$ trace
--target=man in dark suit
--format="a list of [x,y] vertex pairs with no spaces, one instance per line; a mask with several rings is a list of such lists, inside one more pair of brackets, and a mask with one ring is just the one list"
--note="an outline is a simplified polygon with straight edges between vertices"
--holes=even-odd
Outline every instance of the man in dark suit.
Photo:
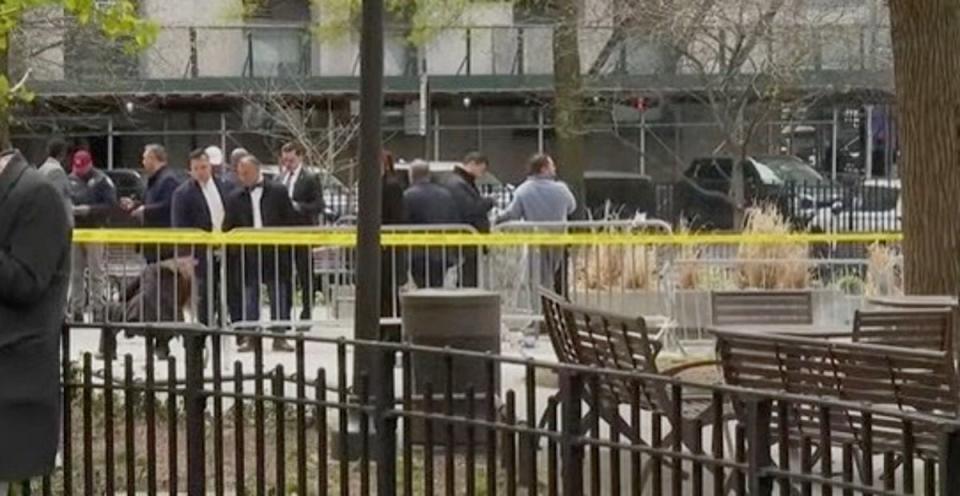
[[[281,163],[283,170],[281,181],[288,193],[295,211],[295,226],[318,226],[324,207],[322,185],[319,175],[307,170],[303,163],[305,154],[304,146],[296,142],[288,142],[281,148]],[[302,297],[301,321],[310,321],[312,317],[312,308],[315,291],[312,266],[311,247],[295,247],[295,255],[297,278]]]
[[[274,321],[289,321],[292,295],[291,251],[287,248],[266,246],[228,248],[228,283],[231,287],[230,312],[233,323],[259,321],[261,281],[266,283],[271,305],[271,316]],[[237,172],[242,188],[232,193],[227,200],[223,231],[239,228],[261,228],[291,226],[295,221],[295,212],[287,192],[280,183],[264,181],[259,160],[252,155],[248,155],[239,161]],[[294,350],[285,340],[276,339],[273,344],[273,350],[288,352]],[[243,342],[239,351],[245,352],[253,351],[252,343]],[[274,330],[282,332],[286,328],[274,325]]]
[[[197,229],[209,232],[218,232],[222,231],[226,213],[225,206],[226,196],[224,186],[213,174],[212,167],[204,150],[195,150],[190,155],[190,169],[191,179],[179,186],[173,195],[172,224],[174,228]],[[198,320],[205,325],[218,324],[210,317],[217,311],[217,302],[214,296],[218,294],[220,272],[219,253],[208,246],[195,246],[181,250],[180,256],[192,256],[196,261]]]
[[[461,217],[460,222],[472,226],[482,233],[490,232],[490,225],[489,212],[495,207],[492,199],[483,197],[476,183],[487,171],[489,162],[485,156],[473,151],[465,157],[462,165],[456,167],[446,183],[454,195]],[[463,264],[461,286],[466,287],[476,287],[478,283],[478,270],[479,252],[477,248],[469,247],[462,250],[464,260]]]
[[58,444],[60,420],[60,339],[64,318],[70,269],[71,233],[60,193],[16,151],[8,151],[0,155],[0,494],[5,494],[6,484],[48,474],[53,470]]
[[[145,147],[142,157],[142,164],[148,178],[143,205],[135,208],[132,200],[128,198],[121,199],[121,206],[128,211],[132,210],[131,215],[141,221],[144,227],[151,228],[169,228],[172,224],[172,216],[171,211],[173,194],[181,182],[176,173],[167,166],[167,154],[165,148],[158,144],[150,144]],[[173,256],[173,246],[142,246],[144,257],[148,263],[154,263],[160,260],[168,259]]]
[[[432,180],[429,164],[422,161],[415,161],[410,167],[410,177],[412,184],[403,194],[403,209],[406,216],[405,223],[416,225],[456,224],[461,220],[456,202],[450,190]],[[413,278],[418,288],[443,287],[446,270],[456,263],[456,252],[439,247],[411,249],[411,270]]]

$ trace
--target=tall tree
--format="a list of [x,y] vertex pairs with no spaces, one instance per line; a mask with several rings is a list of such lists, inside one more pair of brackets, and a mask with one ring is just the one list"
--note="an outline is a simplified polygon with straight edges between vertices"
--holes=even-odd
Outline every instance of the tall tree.
[[584,172],[583,127],[582,108],[584,100],[579,41],[580,0],[551,0],[552,13],[554,17],[555,27],[553,36],[555,108],[554,125],[556,140],[556,158],[561,176],[571,186],[581,205],[584,205]]
[[[0,4],[0,148],[8,148],[10,144],[10,127],[11,111],[17,102],[30,100],[32,96],[28,90],[29,70],[19,77],[18,81],[13,82],[10,60],[12,41],[28,21],[35,24],[44,20],[65,19],[80,26],[93,26],[109,39],[121,41],[127,49],[134,51],[142,49],[151,44],[156,37],[157,27],[152,23],[139,17],[135,0],[118,0],[108,3],[91,0],[3,0]],[[40,55],[34,50],[30,50],[31,57]],[[42,50],[56,48],[48,44]]]
[[960,194],[960,102],[960,87],[956,84],[960,73],[960,56],[956,49],[960,44],[960,0],[889,0],[894,58],[897,111],[902,150],[900,167],[903,183],[903,219],[906,292],[917,294],[957,294],[960,287]]

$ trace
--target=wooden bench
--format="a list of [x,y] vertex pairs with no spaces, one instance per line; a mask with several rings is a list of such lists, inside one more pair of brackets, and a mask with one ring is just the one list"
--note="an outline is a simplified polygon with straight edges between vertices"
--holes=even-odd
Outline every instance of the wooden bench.
[[749,325],[762,324],[809,325],[813,323],[812,296],[810,292],[798,291],[724,291],[711,293],[711,306],[714,325]]
[[[785,422],[791,441],[806,439],[819,446],[823,432],[829,432],[831,445],[851,444],[863,448],[864,415],[861,411],[832,409],[824,417],[815,399],[826,398],[869,404],[882,410],[889,408],[891,415],[872,414],[872,452],[903,452],[905,423],[895,414],[899,412],[921,413],[953,420],[960,414],[957,373],[951,354],[946,351],[907,348],[850,342],[836,342],[823,339],[728,331],[716,331],[717,346],[725,380],[729,385],[810,396],[813,400],[809,404],[791,403],[787,419],[774,418],[775,433],[781,421]],[[933,425],[913,425],[915,453],[932,459],[937,457],[939,437]]]
[[610,369],[662,376],[665,381],[647,380],[637,377],[615,376],[599,374],[592,375],[586,383],[585,399],[591,411],[587,418],[597,415],[621,435],[637,444],[647,444],[619,414],[619,406],[637,403],[641,409],[663,413],[674,429],[661,442],[668,446],[680,431],[684,445],[693,450],[696,445],[695,437],[702,434],[695,426],[711,425],[722,421],[722,405],[714,404],[711,397],[685,391],[681,403],[682,418],[673,418],[667,413],[676,411],[667,379],[698,367],[717,367],[717,361],[700,361],[662,370],[657,366],[657,357],[663,346],[651,337],[643,318],[617,315],[571,304],[555,293],[541,289],[541,298],[546,327],[558,358],[561,362],[605,369]]
[[953,343],[953,313],[952,309],[891,310],[858,310],[855,315],[852,338],[855,342],[941,351],[947,351],[952,357],[954,348]]

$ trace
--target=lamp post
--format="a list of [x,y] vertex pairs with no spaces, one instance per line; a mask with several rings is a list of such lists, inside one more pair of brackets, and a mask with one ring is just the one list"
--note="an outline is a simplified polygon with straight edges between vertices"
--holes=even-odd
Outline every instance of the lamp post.
[[383,93],[383,0],[363,0],[361,44],[359,184],[359,206],[357,232],[357,286],[355,316],[355,338],[375,340],[379,338],[381,261],[381,241],[380,237],[382,192],[381,169],[382,144],[381,139],[381,124]]

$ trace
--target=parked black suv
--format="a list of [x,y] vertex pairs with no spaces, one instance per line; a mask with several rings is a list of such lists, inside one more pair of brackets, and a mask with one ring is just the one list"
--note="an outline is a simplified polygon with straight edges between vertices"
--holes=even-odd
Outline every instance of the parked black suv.
[[[795,226],[804,228],[819,208],[832,205],[839,200],[838,191],[828,187],[828,181],[809,165],[794,156],[756,156],[747,158],[743,164],[746,206],[767,203],[776,205]],[[731,182],[734,159],[727,157],[695,158],[676,186],[676,205],[690,226],[697,229],[733,229],[733,205],[726,199],[731,198]]]

